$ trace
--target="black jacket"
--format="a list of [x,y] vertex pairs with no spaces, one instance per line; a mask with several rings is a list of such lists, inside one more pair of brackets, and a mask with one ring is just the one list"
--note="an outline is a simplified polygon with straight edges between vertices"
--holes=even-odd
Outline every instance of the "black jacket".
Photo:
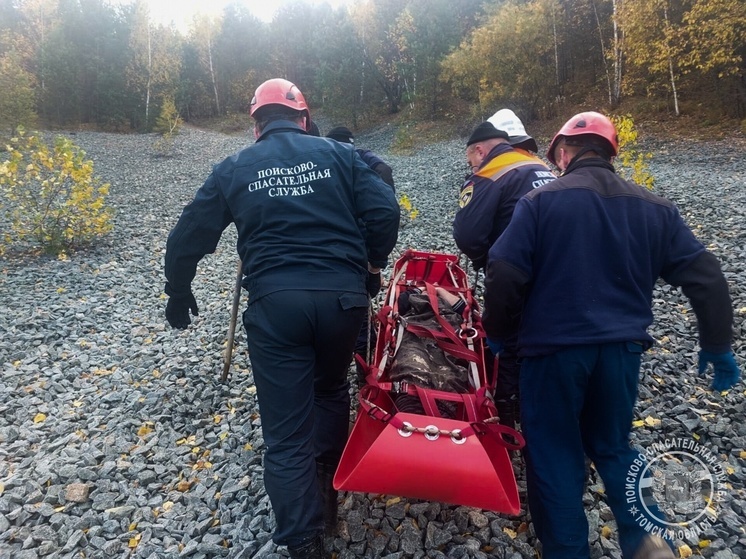
[[237,251],[243,263],[244,285],[254,300],[270,292],[286,289],[335,290],[364,293],[368,262],[377,267],[384,267],[398,237],[399,208],[392,192],[350,146],[308,135],[290,121],[274,121],[267,126],[255,144],[218,164],[186,208],[168,238],[165,265],[167,292],[179,294],[188,291],[199,261],[205,254],[214,252],[223,230],[233,222],[238,232]]

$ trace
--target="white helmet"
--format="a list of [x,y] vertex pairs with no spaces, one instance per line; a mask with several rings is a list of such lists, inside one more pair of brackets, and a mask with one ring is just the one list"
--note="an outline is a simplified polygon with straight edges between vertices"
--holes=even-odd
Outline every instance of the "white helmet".
[[499,130],[505,131],[509,136],[509,143],[513,146],[523,148],[533,152],[538,152],[538,147],[535,140],[527,134],[522,122],[512,110],[508,109],[501,109],[486,120],[491,123]]

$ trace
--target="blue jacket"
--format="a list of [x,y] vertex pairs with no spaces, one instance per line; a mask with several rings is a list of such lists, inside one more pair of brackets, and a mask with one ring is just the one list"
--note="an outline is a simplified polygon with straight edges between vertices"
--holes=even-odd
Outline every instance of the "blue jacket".
[[698,317],[701,348],[722,353],[730,349],[733,315],[727,284],[717,260],[694,236],[672,203],[616,175],[611,164],[597,157],[574,162],[562,177],[528,194],[518,202],[511,223],[490,250],[485,288],[484,327],[489,337],[500,340],[517,331],[520,354],[525,356],[549,354],[564,346],[616,342],[641,342],[646,349],[653,341],[646,331],[653,319],[651,307],[653,290],[659,276],[673,286],[681,286]]
[[351,147],[323,138],[307,135],[291,121],[276,121],[269,124],[255,143],[217,165],[181,216],[168,238],[165,265],[168,294],[188,292],[199,261],[205,254],[214,252],[223,231],[230,223],[234,223],[238,232],[237,250],[243,264],[244,284],[253,300],[272,292],[287,289],[332,290],[364,293],[368,262],[377,267],[384,267],[397,239],[400,210],[392,191],[361,159]]
[[514,149],[508,144],[499,144],[491,150],[478,170],[468,178],[462,187],[459,200],[460,208],[456,214],[453,224],[453,236],[458,248],[472,260],[474,267],[479,269],[485,266],[489,248],[508,225],[517,202],[522,196],[541,185],[557,178],[540,159]]

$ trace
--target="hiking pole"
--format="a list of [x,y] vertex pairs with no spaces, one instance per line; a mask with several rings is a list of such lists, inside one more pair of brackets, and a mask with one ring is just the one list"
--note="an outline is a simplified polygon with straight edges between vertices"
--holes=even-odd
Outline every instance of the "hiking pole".
[[224,354],[224,363],[221,378],[221,382],[225,382],[231,365],[236,325],[237,321],[238,310],[240,302],[243,275],[242,268],[242,261],[239,260],[234,290],[234,294],[227,338],[227,343]]

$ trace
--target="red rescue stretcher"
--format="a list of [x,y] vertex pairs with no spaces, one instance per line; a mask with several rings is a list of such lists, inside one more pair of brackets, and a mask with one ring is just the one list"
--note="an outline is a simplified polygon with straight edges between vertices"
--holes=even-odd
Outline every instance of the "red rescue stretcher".
[[[493,400],[497,366],[487,366],[485,355],[491,356],[485,345],[478,304],[474,299],[465,272],[458,264],[458,256],[407,250],[395,264],[383,307],[377,315],[377,334],[375,350],[370,365],[359,361],[366,371],[366,382],[359,392],[359,411],[334,479],[334,487],[339,490],[393,495],[474,507],[515,515],[521,510],[509,451],[521,448],[524,443],[522,436],[512,428],[499,424],[497,411]],[[441,390],[412,383],[392,380],[392,371],[402,346],[411,335],[426,339],[430,347],[438,347],[448,360],[462,364],[465,377],[462,391]],[[454,328],[439,312],[433,313],[433,326],[411,323],[398,312],[402,293],[408,294],[416,287],[435,309],[440,308],[436,290],[440,287],[463,300],[467,304],[460,318],[461,324]],[[407,396],[410,404],[415,400],[417,411],[397,407],[403,396]]]

